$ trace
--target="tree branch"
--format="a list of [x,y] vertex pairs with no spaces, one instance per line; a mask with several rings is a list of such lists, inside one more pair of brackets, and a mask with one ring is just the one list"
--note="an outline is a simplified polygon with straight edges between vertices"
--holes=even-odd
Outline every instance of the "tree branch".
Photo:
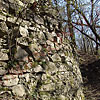
[[100,46],[100,43],[99,43],[94,39],[90,37],[90,36],[86,34],[75,26],[74,25],[72,26],[84,35],[93,41]]

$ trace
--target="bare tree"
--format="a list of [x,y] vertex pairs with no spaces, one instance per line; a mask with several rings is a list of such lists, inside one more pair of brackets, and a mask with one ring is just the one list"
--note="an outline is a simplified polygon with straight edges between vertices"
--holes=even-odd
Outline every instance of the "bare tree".
[[[87,6],[89,5],[85,5],[85,4],[80,6],[80,5],[74,2],[73,4],[72,4],[75,9],[75,10],[77,14],[77,15],[81,16],[82,21],[81,19],[81,21],[76,21],[76,23],[73,19],[72,23],[73,27],[86,36],[91,39],[96,43],[96,48],[95,52],[96,50],[95,54],[98,54],[98,47],[100,44],[100,36],[97,31],[100,26],[98,26],[100,25],[96,23],[99,22],[99,18],[100,14],[99,13],[95,7],[96,1],[94,3],[94,0],[90,0],[92,1],[89,3],[90,8],[91,8],[90,12],[85,10],[85,9],[81,7],[84,6],[84,5]],[[85,27],[84,29],[87,29],[91,31],[95,37],[96,38],[91,37],[86,33],[85,33],[81,30],[78,28],[78,26]],[[87,13],[87,11],[89,15],[88,17],[86,13]]]

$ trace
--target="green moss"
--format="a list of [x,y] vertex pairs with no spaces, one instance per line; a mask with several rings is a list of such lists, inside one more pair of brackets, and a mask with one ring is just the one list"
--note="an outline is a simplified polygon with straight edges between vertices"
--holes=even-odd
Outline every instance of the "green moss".
[[70,57],[73,57],[73,53],[71,51],[70,53]]
[[74,86],[74,81],[73,77],[70,77],[69,81],[70,79],[70,84],[73,88]]
[[66,51],[65,54],[65,56],[68,56],[68,51]]
[[81,100],[85,100],[85,97],[82,93],[81,98]]
[[58,99],[51,97],[50,100],[58,100]]
[[10,89],[6,87],[0,87],[0,92],[3,91],[10,91]]
[[40,95],[45,95],[49,96],[50,94],[50,93],[43,91],[42,92],[41,90]]
[[1,9],[0,11],[0,15],[6,16],[5,15],[2,11]]
[[38,64],[38,62],[32,62],[32,66],[33,68],[37,66]]

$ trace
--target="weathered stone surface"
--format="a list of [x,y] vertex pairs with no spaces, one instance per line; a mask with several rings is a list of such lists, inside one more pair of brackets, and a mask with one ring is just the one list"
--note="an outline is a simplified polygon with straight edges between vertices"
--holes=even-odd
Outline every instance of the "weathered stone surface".
[[30,0],[30,3],[34,3],[36,1],[34,0]]
[[0,22],[0,37],[4,37],[2,36],[7,35],[8,28],[5,22]]
[[51,75],[57,73],[58,70],[55,64],[55,63],[52,62],[48,62],[48,65],[46,67],[47,73]]
[[8,72],[3,68],[5,67],[0,67],[0,75],[4,75]]
[[27,3],[25,2],[29,3],[33,3],[32,4],[36,1],[39,1],[37,0],[22,0],[20,1]]
[[19,75],[19,78],[25,78],[26,82],[29,82],[30,80],[30,74],[28,72],[27,74]]
[[2,63],[0,60],[0,67],[8,66],[7,65],[7,63],[2,61]]
[[25,62],[25,59],[28,55],[28,53],[23,49],[19,46],[17,48],[17,53],[16,51],[15,58],[18,59],[23,59]]
[[9,23],[15,23],[17,18],[15,17],[8,17],[7,20]]
[[25,6],[24,5],[20,0],[7,0],[11,3],[14,4],[15,3],[21,6]]
[[62,60],[61,59],[59,55],[58,54],[54,54],[52,57],[52,59],[54,62],[58,62]]
[[59,98],[59,100],[66,100],[66,97],[62,95],[60,95]]
[[17,38],[17,42],[20,44],[25,45],[23,46],[28,46],[27,38],[23,37],[19,37],[21,38]]
[[5,53],[0,52],[0,58],[1,62],[3,60],[8,60],[8,55]]
[[29,27],[28,29],[32,31],[36,31],[38,29],[35,27]]
[[25,28],[20,26],[19,31],[20,29],[20,34],[24,37],[28,37],[28,30]]
[[43,68],[39,65],[35,67],[34,70],[36,72],[42,72],[43,70]]
[[32,24],[28,21],[26,20],[22,20],[24,21],[20,21],[22,22],[21,25],[25,27],[26,25],[28,27]]
[[[27,17],[23,18],[24,17],[20,15],[18,19],[16,16],[17,14],[14,14],[10,13],[6,20],[5,16],[0,14],[0,23],[3,23],[0,26],[1,33],[6,33],[11,35],[12,34],[9,39],[10,39],[8,44],[5,36],[3,39],[1,35],[0,40],[0,60],[5,60],[9,61],[5,64],[1,63],[0,66],[0,72],[2,84],[0,82],[0,85],[3,89],[3,87],[7,88],[7,90],[11,91],[11,97],[15,99],[12,100],[27,100],[27,99],[31,100],[35,99],[48,100],[85,100],[84,97],[81,84],[82,84],[82,79],[80,71],[77,63],[73,54],[72,49],[70,45],[70,41],[66,38],[63,38],[63,35],[59,33],[59,37],[58,34],[57,35],[53,26],[55,25],[56,28],[58,28],[58,23],[55,17],[55,20],[49,16],[42,16],[39,11],[38,12],[33,12],[33,14],[29,7],[28,9],[27,6],[24,12],[20,13],[26,15],[26,13],[29,13],[28,18],[30,19],[27,19]],[[12,10],[16,13],[17,11],[22,10],[22,6],[28,1],[18,0],[9,0]],[[54,10],[50,8],[48,11],[46,7],[43,9],[47,11],[44,11],[52,15],[52,12],[56,18],[57,14],[55,8]],[[12,54],[14,53],[14,58],[13,60],[9,60],[8,55],[8,53],[11,53],[10,51],[13,46],[15,46],[14,51],[12,51]],[[3,75],[6,74],[5,66],[10,68],[9,69],[7,75]],[[8,45],[13,42],[17,42],[14,44],[16,45],[10,45],[9,49],[6,45]],[[46,20],[50,21],[50,26],[47,26]],[[8,5],[7,0],[3,0],[4,4]],[[19,34],[21,35],[16,35],[17,32],[21,33]],[[33,0],[29,2],[33,3],[35,1]],[[7,30],[11,30],[10,34]],[[38,8],[39,6],[40,0],[38,3]],[[5,9],[8,7],[9,10],[9,5]],[[14,39],[11,37],[15,37]],[[39,10],[40,8],[37,9]],[[40,15],[37,14],[39,13]],[[3,52],[6,51],[8,52]]]
[[30,44],[30,50],[33,51],[37,51],[35,50],[40,51],[42,49],[41,46],[37,45],[39,44],[33,43],[35,44]]
[[55,84],[53,83],[49,83],[51,84],[42,85],[40,89],[40,91],[54,91],[55,89]]
[[22,97],[22,96],[26,95],[24,86],[20,84],[19,84],[16,86],[12,87],[12,91],[14,95]]
[[6,17],[2,15],[0,15],[0,21],[6,21]]
[[18,75],[6,75],[2,77],[2,79],[4,83],[2,84],[5,86],[9,86],[7,87],[17,85],[19,80],[18,77]]
[[44,21],[41,17],[37,16],[35,16],[34,20],[37,22],[35,23],[42,24],[44,23]]

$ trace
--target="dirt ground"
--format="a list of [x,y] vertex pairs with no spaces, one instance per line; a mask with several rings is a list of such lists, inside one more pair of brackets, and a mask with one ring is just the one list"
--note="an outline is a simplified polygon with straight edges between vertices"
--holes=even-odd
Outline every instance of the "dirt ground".
[[84,92],[86,99],[87,100],[100,100],[100,61],[99,56],[90,55],[82,54],[84,55],[81,54],[80,58],[81,56],[81,62],[80,67],[83,78],[84,86]]

